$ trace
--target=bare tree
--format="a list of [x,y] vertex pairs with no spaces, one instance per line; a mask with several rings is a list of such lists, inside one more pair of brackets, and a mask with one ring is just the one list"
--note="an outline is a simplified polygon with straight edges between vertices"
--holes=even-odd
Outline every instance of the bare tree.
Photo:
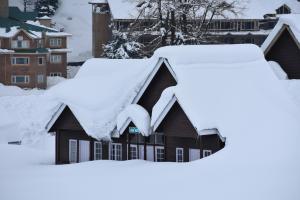
[[207,40],[207,36],[209,31],[209,26],[214,18],[227,18],[230,16],[238,15],[243,9],[243,0],[128,0],[131,1],[135,1],[138,14],[134,22],[129,26],[128,31],[132,37],[136,37],[135,40],[139,40],[139,38],[152,36],[152,40],[145,45],[145,50],[149,52],[149,55],[156,49],[161,46],[185,44],[199,44]]

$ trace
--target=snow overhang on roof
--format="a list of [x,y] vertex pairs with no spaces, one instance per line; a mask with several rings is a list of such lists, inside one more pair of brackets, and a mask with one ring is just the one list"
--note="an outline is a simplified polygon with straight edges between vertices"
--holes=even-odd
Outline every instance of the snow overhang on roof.
[[151,131],[150,130],[150,116],[148,112],[141,106],[136,104],[130,104],[132,105],[128,105],[118,116],[117,121],[117,129],[120,135],[122,135],[130,123],[133,122],[136,127],[138,128],[139,132],[140,133],[144,136],[146,136],[150,135]]
[[280,17],[278,22],[265,41],[262,45],[262,47],[261,47],[266,55],[273,45],[281,35],[284,31],[284,30],[288,30],[295,42],[298,46],[300,49],[300,14],[290,14],[288,15],[283,15]]
[[[230,130],[238,128],[241,133],[249,124],[249,117],[259,123],[267,119],[260,117],[262,112],[271,112],[278,107],[268,107],[271,101],[288,101],[282,90],[276,77],[265,59],[261,49],[254,45],[212,45],[165,47],[157,50],[151,59],[131,60],[91,59],[84,64],[74,79],[68,80],[51,88],[47,93],[58,98],[60,102],[68,105],[88,135],[98,139],[110,137],[117,125],[117,117],[132,102],[157,64],[158,60],[162,57],[168,60],[170,65],[176,74],[178,82],[176,86],[166,89],[152,111],[151,127],[154,125],[166,106],[173,98],[177,101],[199,134],[204,129],[217,127],[220,132],[226,136],[230,135]],[[130,116],[128,112],[120,123],[120,130]],[[134,122],[140,129],[144,126]],[[134,121],[135,117],[129,119]]]

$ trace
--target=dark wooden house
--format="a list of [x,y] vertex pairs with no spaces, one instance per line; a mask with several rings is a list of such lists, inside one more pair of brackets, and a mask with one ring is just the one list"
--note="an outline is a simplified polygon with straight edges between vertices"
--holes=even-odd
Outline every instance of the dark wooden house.
[[[178,101],[174,101],[172,105],[169,109],[164,109],[165,112],[161,113],[159,123],[155,123],[153,127],[149,125],[150,135],[142,134],[134,120],[125,120],[120,129],[116,128],[109,139],[98,140],[88,135],[80,124],[80,122],[69,107],[66,105],[62,105],[47,126],[48,132],[55,132],[56,142],[56,164],[62,164],[80,162],[92,160],[125,160],[138,159],[161,162],[163,161],[178,162],[186,162],[191,161],[205,157],[218,151],[223,148],[225,144],[225,140],[219,133],[217,129],[210,129],[207,134],[201,135],[194,127],[187,114],[181,106]],[[162,94],[165,89],[176,85],[178,80],[167,59],[161,58],[147,77],[142,87],[133,100],[131,105],[140,106],[150,115],[154,106],[159,100]]]
[[297,27],[293,27],[298,24],[288,24],[289,20],[300,20],[300,16],[296,15],[292,15],[283,21],[281,19],[278,24],[273,31],[269,36],[263,46],[264,53],[267,61],[274,61],[278,63],[287,74],[289,79],[300,79],[300,49],[299,32]]

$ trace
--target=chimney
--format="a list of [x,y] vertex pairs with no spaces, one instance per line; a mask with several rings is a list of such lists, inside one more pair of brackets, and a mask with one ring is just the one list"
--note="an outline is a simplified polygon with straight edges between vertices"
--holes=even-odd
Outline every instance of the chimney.
[[0,17],[4,18],[8,18],[9,14],[9,10],[8,1],[10,0],[0,0]]
[[111,15],[109,7],[109,5],[106,1],[94,2],[89,2],[89,4],[92,4],[92,51],[93,57],[97,58],[102,57],[103,52],[103,48],[102,45],[106,44],[111,40],[112,36],[112,30],[110,26],[111,24]]

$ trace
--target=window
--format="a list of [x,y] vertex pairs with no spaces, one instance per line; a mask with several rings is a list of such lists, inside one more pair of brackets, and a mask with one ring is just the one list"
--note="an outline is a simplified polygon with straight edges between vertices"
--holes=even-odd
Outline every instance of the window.
[[14,48],[29,48],[29,41],[27,40],[22,40],[24,41],[20,40],[12,40],[11,47]]
[[60,38],[50,38],[49,43],[51,47],[60,47],[62,43],[62,39]]
[[203,157],[206,157],[211,155],[212,154],[212,150],[203,150]]
[[38,57],[38,65],[44,65],[45,63],[45,58],[43,57]]
[[60,72],[50,72],[50,76],[53,77],[59,76],[62,77],[62,73]]
[[28,65],[29,63],[29,58],[27,57],[13,57],[11,60],[11,64],[14,65]]
[[62,59],[62,56],[60,55],[51,55],[50,58],[50,62],[53,63],[61,63]]
[[138,159],[137,155],[138,155],[137,149],[137,145],[130,145],[130,156],[132,157],[129,157],[133,160],[134,159]]
[[76,163],[77,161],[77,140],[75,140],[71,139],[70,141],[69,139],[69,162],[72,163]]
[[164,160],[164,147],[155,147],[156,155],[156,162],[163,162]]
[[113,144],[111,144],[110,155],[110,159],[113,160],[122,160],[122,144],[111,143]]
[[182,148],[176,148],[176,162],[184,162],[184,149]]
[[30,78],[29,75],[15,75],[11,76],[11,82],[14,84],[22,83],[24,84],[28,84],[30,82]]
[[37,74],[37,82],[38,84],[43,83],[44,83],[44,75],[43,74],[39,74],[38,76]]
[[102,160],[102,143],[100,142],[94,142],[94,160]]

